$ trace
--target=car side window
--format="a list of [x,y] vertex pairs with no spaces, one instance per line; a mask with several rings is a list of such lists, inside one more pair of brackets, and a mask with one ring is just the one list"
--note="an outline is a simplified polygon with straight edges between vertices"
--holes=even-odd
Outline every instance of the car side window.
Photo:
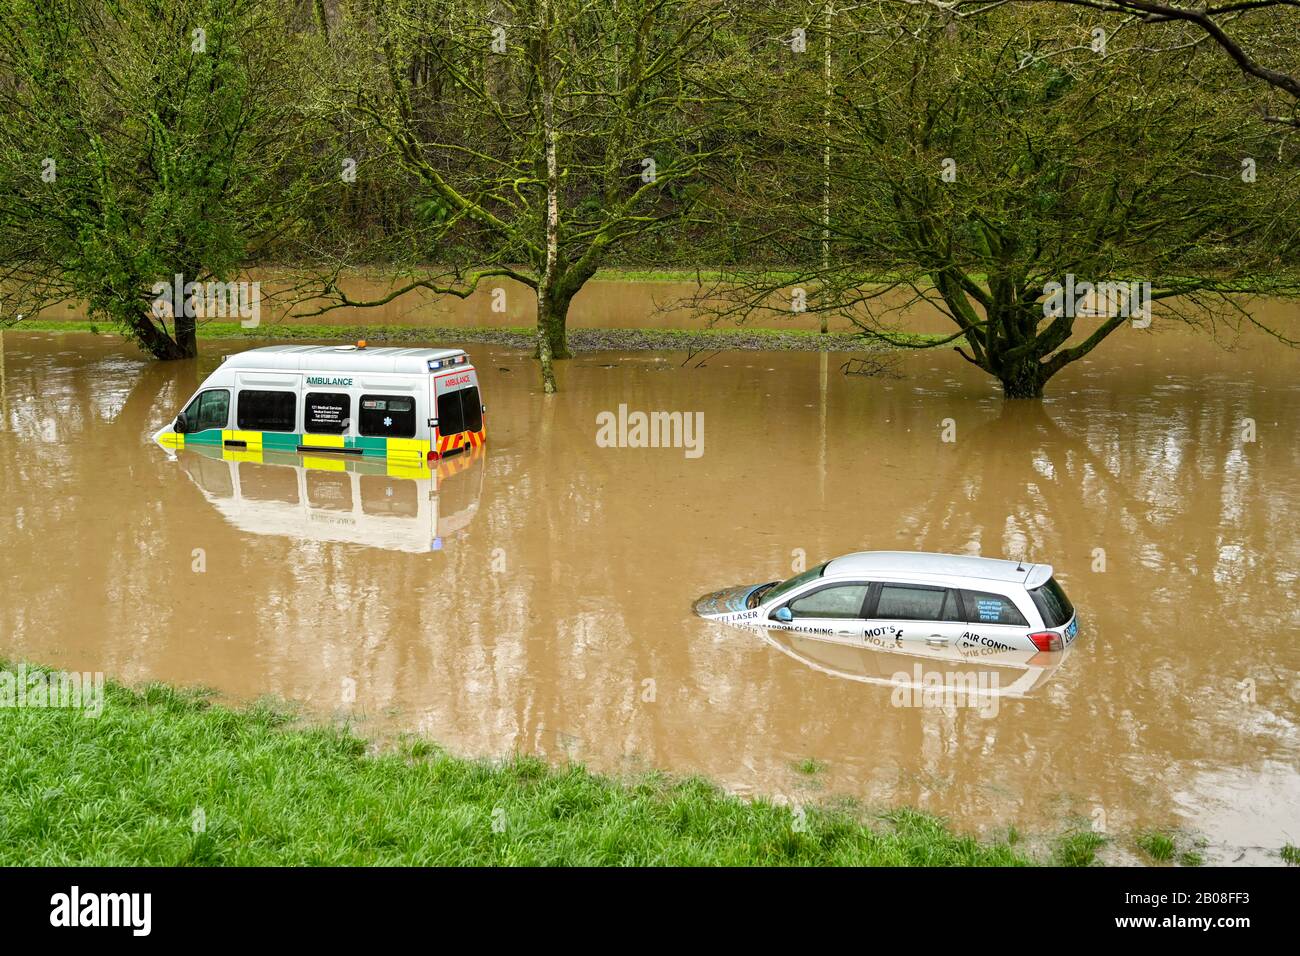
[[1028,623],[1017,607],[1005,596],[984,592],[962,591],[966,607],[966,620],[971,623],[1007,625],[1023,627],[1027,627]]
[[949,588],[895,584],[882,584],[874,617],[878,619],[893,620],[949,621],[960,622],[962,618],[956,594]]
[[865,583],[852,583],[827,586],[793,600],[788,604],[793,618],[828,618],[861,619],[869,585]]

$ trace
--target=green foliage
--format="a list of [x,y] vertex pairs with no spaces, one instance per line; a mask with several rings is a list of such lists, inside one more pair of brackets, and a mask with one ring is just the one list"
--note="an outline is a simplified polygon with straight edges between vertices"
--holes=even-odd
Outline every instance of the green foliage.
[[1155,861],[1164,862],[1172,859],[1176,851],[1176,845],[1174,839],[1167,834],[1157,831],[1148,831],[1138,835],[1135,841],[1138,847],[1148,856]]
[[[745,81],[757,128],[768,125],[786,148],[772,176],[737,177],[730,206],[774,206],[778,219],[803,221],[797,231],[773,234],[778,260],[804,264],[798,280],[780,285],[737,268],[718,317],[775,314],[789,299],[790,285],[810,290],[810,310],[847,316],[888,338],[903,311],[922,297],[951,317],[961,354],[1000,382],[1007,397],[1038,397],[1051,376],[1130,323],[1119,308],[1095,322],[1068,311],[1050,318],[1042,306],[1051,282],[1150,281],[1162,317],[1204,322],[1219,293],[1244,288],[1267,292],[1300,260],[1294,210],[1300,202],[1300,153],[1292,136],[1252,115],[1250,89],[1230,60],[1198,56],[1192,46],[1158,52],[1159,31],[1113,37],[1104,56],[1081,43],[1093,13],[1064,6],[992,5],[980,15],[957,22],[921,5],[870,4],[837,13],[830,86],[807,61],[780,75],[757,71]],[[862,274],[895,274],[896,283],[883,289],[864,284]],[[828,223],[816,216],[819,185],[830,203]],[[813,258],[823,229],[828,233],[825,264]],[[1253,163],[1254,180],[1243,175],[1244,157]]]
[[1053,861],[1056,865],[1076,867],[1089,866],[1096,862],[1096,853],[1107,842],[1105,837],[1093,831],[1083,831],[1069,834],[1060,838],[1056,843]]
[[[534,288],[549,274],[544,323],[553,352],[564,354],[566,305],[599,270],[610,266],[691,267],[737,291],[726,309],[702,295],[702,313],[787,315],[789,287],[808,287],[813,311],[848,314],[870,332],[911,347],[892,322],[901,305],[921,296],[949,313],[957,338],[946,342],[1001,382],[1007,396],[1038,395],[1052,375],[1125,326],[1123,317],[1094,325],[1042,316],[1044,285],[1072,274],[1082,280],[1151,279],[1167,316],[1202,322],[1219,293],[1293,294],[1300,252],[1297,142],[1276,107],[1227,57],[1208,55],[1189,24],[1155,23],[1112,34],[1104,56],[1080,42],[1097,14],[1062,4],[996,4],[958,21],[922,4],[863,4],[834,10],[830,25],[771,0],[736,7],[707,0],[671,0],[646,6],[555,0],[543,7],[528,0],[415,0],[306,7],[289,0],[0,0],[0,263],[6,320],[70,298],[163,357],[193,353],[193,324],[152,314],[150,287],[160,280],[231,280],[253,265],[290,264],[313,276],[317,307],[355,306],[331,280],[355,264],[386,264],[422,291],[467,297],[485,276],[508,276]],[[1264,17],[1240,17],[1233,34],[1291,73],[1296,50]],[[557,204],[553,273],[546,273],[548,188]],[[792,25],[807,27],[807,49],[794,50]],[[548,187],[547,144],[553,144],[558,174]],[[491,49],[503,23],[505,48]]]
[[180,274],[188,281],[225,280],[258,254],[261,244],[291,224],[315,174],[305,126],[295,104],[304,81],[303,44],[292,28],[292,4],[243,0],[172,0],[164,5],[138,0],[109,4],[71,0],[0,0],[0,77],[5,109],[0,119],[0,260],[8,266],[9,296],[30,313],[49,301],[69,297],[86,302],[91,317],[108,320],[160,358],[193,354],[193,320],[154,314],[152,286]]

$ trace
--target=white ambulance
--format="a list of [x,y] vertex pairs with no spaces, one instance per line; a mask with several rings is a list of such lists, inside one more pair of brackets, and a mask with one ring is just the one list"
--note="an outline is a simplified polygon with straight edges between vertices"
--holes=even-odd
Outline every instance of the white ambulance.
[[486,430],[476,371],[464,350],[421,348],[369,348],[360,343],[340,346],[269,346],[231,355],[209,376],[173,422],[156,433],[153,439],[170,451],[196,445],[216,446],[235,453],[268,451],[386,458],[390,463],[425,464],[485,443]]

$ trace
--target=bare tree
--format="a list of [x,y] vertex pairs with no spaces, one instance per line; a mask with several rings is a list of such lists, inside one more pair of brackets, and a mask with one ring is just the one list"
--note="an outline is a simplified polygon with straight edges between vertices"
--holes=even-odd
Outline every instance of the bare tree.
[[[556,388],[550,359],[567,358],[566,316],[573,298],[619,247],[690,219],[708,163],[728,142],[710,133],[726,120],[727,98],[714,82],[724,55],[715,34],[732,15],[728,4],[714,0],[665,0],[597,5],[574,0],[473,0],[459,3],[398,0],[385,6],[380,15],[349,23],[351,38],[335,45],[345,62],[365,61],[365,51],[377,45],[380,82],[369,82],[365,71],[340,91],[340,105],[382,138],[390,160],[400,165],[435,214],[430,225],[410,237],[411,277],[377,300],[352,299],[332,279],[351,263],[333,261],[326,309],[383,304],[416,289],[467,298],[490,277],[507,277],[531,289],[536,296],[543,381],[547,393]],[[431,69],[412,75],[411,62],[428,55]]]

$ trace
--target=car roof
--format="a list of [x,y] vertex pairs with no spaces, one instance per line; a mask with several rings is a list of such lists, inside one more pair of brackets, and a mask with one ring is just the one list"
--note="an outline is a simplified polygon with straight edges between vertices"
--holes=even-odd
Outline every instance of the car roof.
[[222,367],[237,369],[264,369],[326,371],[359,371],[428,374],[430,360],[442,360],[464,355],[463,349],[380,347],[359,348],[353,345],[331,346],[279,345],[258,348],[228,356]]
[[992,558],[919,552],[883,551],[872,551],[848,554],[831,560],[825,568],[824,576],[870,576],[875,574],[931,575],[976,578],[1035,587],[1045,582],[1053,573],[1050,565],[1026,563]]

